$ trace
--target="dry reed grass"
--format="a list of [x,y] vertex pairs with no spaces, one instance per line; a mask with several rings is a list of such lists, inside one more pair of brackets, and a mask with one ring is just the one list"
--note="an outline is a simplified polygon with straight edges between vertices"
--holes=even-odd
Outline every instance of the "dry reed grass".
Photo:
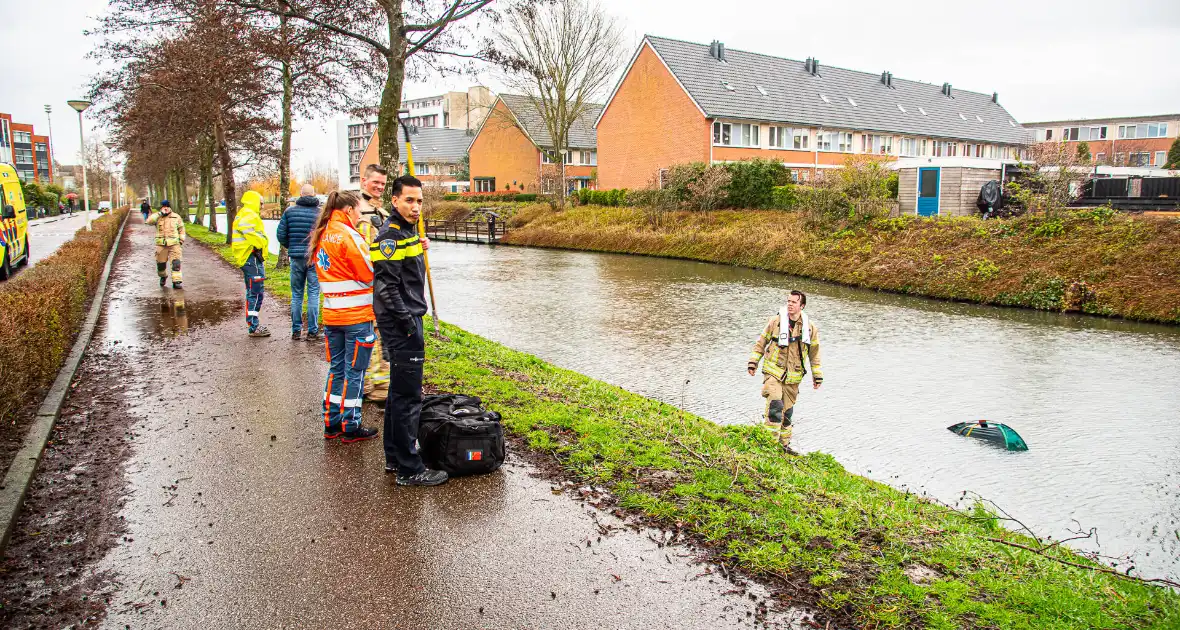
[[1081,211],[1059,218],[1036,216],[987,221],[974,217],[920,219],[913,217],[882,218],[863,226],[832,231],[811,227],[802,214],[774,211],[673,212],[660,227],[652,227],[639,208],[582,206],[555,213],[539,203],[516,213],[506,242],[514,244],[671,257],[758,268],[867,288],[947,299],[1049,310],[1068,310],[1147,321],[1180,323],[1180,221]]

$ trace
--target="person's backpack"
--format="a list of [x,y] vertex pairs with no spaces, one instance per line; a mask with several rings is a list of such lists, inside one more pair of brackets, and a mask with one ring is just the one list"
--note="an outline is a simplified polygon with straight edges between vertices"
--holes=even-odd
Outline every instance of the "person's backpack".
[[423,402],[418,433],[419,451],[427,467],[444,471],[453,476],[484,474],[497,470],[503,463],[505,456],[505,445],[500,413],[484,410],[478,397],[453,394],[427,395]]

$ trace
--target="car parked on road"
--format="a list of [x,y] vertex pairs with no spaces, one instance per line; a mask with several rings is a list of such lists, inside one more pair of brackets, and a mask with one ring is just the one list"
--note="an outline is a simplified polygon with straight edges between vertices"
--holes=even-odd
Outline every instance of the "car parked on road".
[[27,265],[29,260],[28,219],[20,181],[14,168],[7,164],[0,164],[0,188],[2,199],[0,206],[0,280],[8,280],[14,267]]

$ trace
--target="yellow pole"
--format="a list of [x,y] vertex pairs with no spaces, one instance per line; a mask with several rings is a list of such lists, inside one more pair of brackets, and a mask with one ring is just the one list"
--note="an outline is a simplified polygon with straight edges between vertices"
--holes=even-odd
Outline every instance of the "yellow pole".
[[[428,252],[424,251],[423,255],[432,315],[436,336],[441,336],[439,325],[439,321],[433,288],[432,278]],[[406,149],[407,165],[407,174],[411,176],[415,175],[414,164],[412,154],[412,146],[407,133]],[[425,238],[424,222],[421,212],[420,214],[417,226],[420,238]]]

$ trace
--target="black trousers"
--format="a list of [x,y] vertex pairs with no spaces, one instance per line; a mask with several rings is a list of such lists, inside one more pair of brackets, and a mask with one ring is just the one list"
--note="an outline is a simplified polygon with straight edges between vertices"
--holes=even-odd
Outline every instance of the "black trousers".
[[414,317],[414,331],[399,330],[396,326],[378,321],[383,348],[388,354],[390,365],[390,382],[384,415],[383,440],[387,467],[396,466],[398,475],[411,476],[424,471],[425,467],[418,450],[417,439],[423,396],[423,369],[425,357],[422,317]]

